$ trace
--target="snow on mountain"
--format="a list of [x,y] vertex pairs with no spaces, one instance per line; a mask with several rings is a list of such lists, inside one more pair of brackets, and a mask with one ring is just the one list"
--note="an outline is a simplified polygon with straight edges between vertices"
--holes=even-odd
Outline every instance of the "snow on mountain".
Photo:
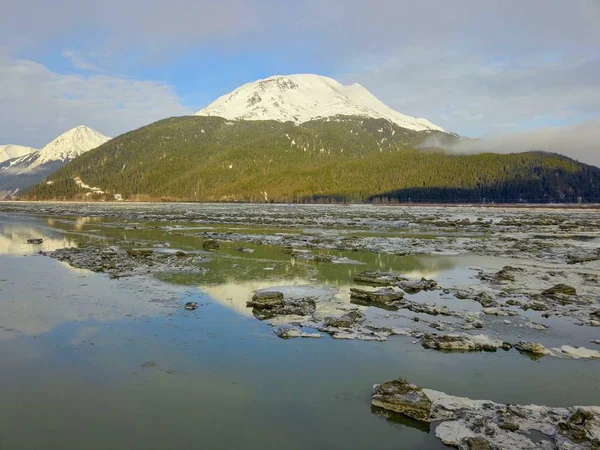
[[73,159],[82,154],[107,142],[110,138],[86,126],[79,126],[69,130],[62,134],[46,145],[40,150],[36,161],[33,167],[53,161],[60,161],[64,162]]
[[42,181],[46,177],[63,166],[71,160],[84,153],[101,145],[111,139],[86,126],[78,126],[65,132],[40,149],[27,154],[0,162],[0,194],[5,193],[12,195]]
[[56,138],[39,150],[9,161],[7,161],[12,172],[32,171],[41,166],[51,163],[56,164],[65,163],[88,151],[101,145],[110,139],[102,134],[86,126],[78,126],[67,131]]
[[205,108],[199,111],[195,115],[223,117],[227,119],[292,121],[296,123],[300,123],[319,118],[323,118],[339,115],[352,115],[376,118],[383,118],[404,128],[418,131],[431,130],[445,131],[442,128],[422,118],[416,118],[399,113],[386,105],[359,84],[345,86],[330,78],[312,74],[301,74],[285,76],[275,76],[246,84],[227,94],[220,97]]
[[34,152],[39,150],[34,148],[23,146],[10,144],[8,145],[0,145],[0,163],[1,163],[10,159],[17,158],[27,155]]

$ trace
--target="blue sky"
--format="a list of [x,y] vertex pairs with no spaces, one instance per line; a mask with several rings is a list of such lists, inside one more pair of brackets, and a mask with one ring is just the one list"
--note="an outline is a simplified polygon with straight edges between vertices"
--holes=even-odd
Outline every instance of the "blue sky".
[[[82,123],[112,136],[165,117],[191,113],[242,84],[275,74],[320,73],[344,83],[359,82],[387,104],[406,114],[426,118],[448,130],[464,135],[492,137],[528,133],[537,136],[544,130],[581,133],[582,125],[595,138],[600,122],[600,3],[596,0],[508,0],[501,2],[482,0],[423,0],[418,2],[401,0],[219,0],[106,0],[100,4],[87,0],[9,0],[0,17],[3,36],[0,46],[0,100],[3,106],[0,124],[0,142],[40,146],[68,128]],[[593,143],[582,142],[585,152],[600,152]]]

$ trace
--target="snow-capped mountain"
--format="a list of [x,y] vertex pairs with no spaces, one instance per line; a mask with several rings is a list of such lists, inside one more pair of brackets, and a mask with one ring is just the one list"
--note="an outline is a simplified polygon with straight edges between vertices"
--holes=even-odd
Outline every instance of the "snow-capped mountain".
[[227,119],[292,121],[296,123],[339,115],[352,115],[386,119],[402,127],[416,131],[433,130],[445,131],[442,128],[422,118],[416,118],[399,113],[386,105],[359,84],[343,85],[328,77],[311,74],[297,74],[299,75],[275,76],[246,84],[227,94],[222,96],[203,109],[197,112],[196,115],[223,117]]
[[39,150],[35,148],[17,145],[10,144],[8,145],[0,145],[0,163],[1,163],[10,159],[18,158],[30,154]]
[[86,126],[78,126],[67,131],[59,136],[43,147],[35,155],[31,155],[32,161],[29,168],[32,169],[44,164],[57,161],[66,162],[82,154],[107,142],[110,138]]
[[86,126],[78,126],[65,132],[40,149],[27,154],[0,162],[0,193],[12,195],[39,182],[71,160],[82,154],[107,142],[110,138]]

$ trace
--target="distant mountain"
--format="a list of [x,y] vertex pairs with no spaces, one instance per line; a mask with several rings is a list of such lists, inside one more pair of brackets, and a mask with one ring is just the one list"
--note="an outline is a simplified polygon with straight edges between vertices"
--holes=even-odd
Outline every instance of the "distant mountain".
[[11,144],[7,145],[0,145],[0,163],[1,163],[10,159],[18,158],[29,154],[38,151],[37,149],[30,147]]
[[312,74],[298,74],[300,75],[275,76],[245,84],[232,92],[222,96],[196,114],[203,116],[217,116],[232,120],[274,120],[282,122],[291,121],[297,124],[317,119],[341,115],[380,119],[385,119],[399,126],[410,130],[419,131],[431,130],[444,131],[441,127],[433,124],[426,119],[416,118],[402,114],[387,106],[359,84],[345,86],[330,78]]
[[348,201],[359,202],[411,201],[416,202],[555,202],[596,201],[600,200],[600,169],[558,155],[537,152],[502,154],[459,155],[433,148],[418,148],[423,141],[448,143],[459,138],[455,135],[433,130],[412,131],[388,120],[353,116],[333,116],[298,124],[271,120],[230,120],[218,117],[188,116],[163,120],[119,136],[73,160],[25,193],[24,198],[41,200],[94,199],[219,201],[288,202]]
[[86,126],[78,126],[67,131],[56,138],[39,150],[30,152],[17,157],[0,162],[0,196],[12,196],[38,183],[71,160],[84,153],[103,144],[110,139],[98,132]]

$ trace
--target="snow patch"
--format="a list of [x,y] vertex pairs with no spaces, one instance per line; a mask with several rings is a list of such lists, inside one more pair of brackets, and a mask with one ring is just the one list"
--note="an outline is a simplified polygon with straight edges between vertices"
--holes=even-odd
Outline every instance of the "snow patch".
[[73,179],[77,186],[81,188],[89,190],[93,192],[90,192],[85,195],[99,194],[103,194],[105,193],[102,189],[97,187],[93,187],[83,182],[80,177],[76,177]]

